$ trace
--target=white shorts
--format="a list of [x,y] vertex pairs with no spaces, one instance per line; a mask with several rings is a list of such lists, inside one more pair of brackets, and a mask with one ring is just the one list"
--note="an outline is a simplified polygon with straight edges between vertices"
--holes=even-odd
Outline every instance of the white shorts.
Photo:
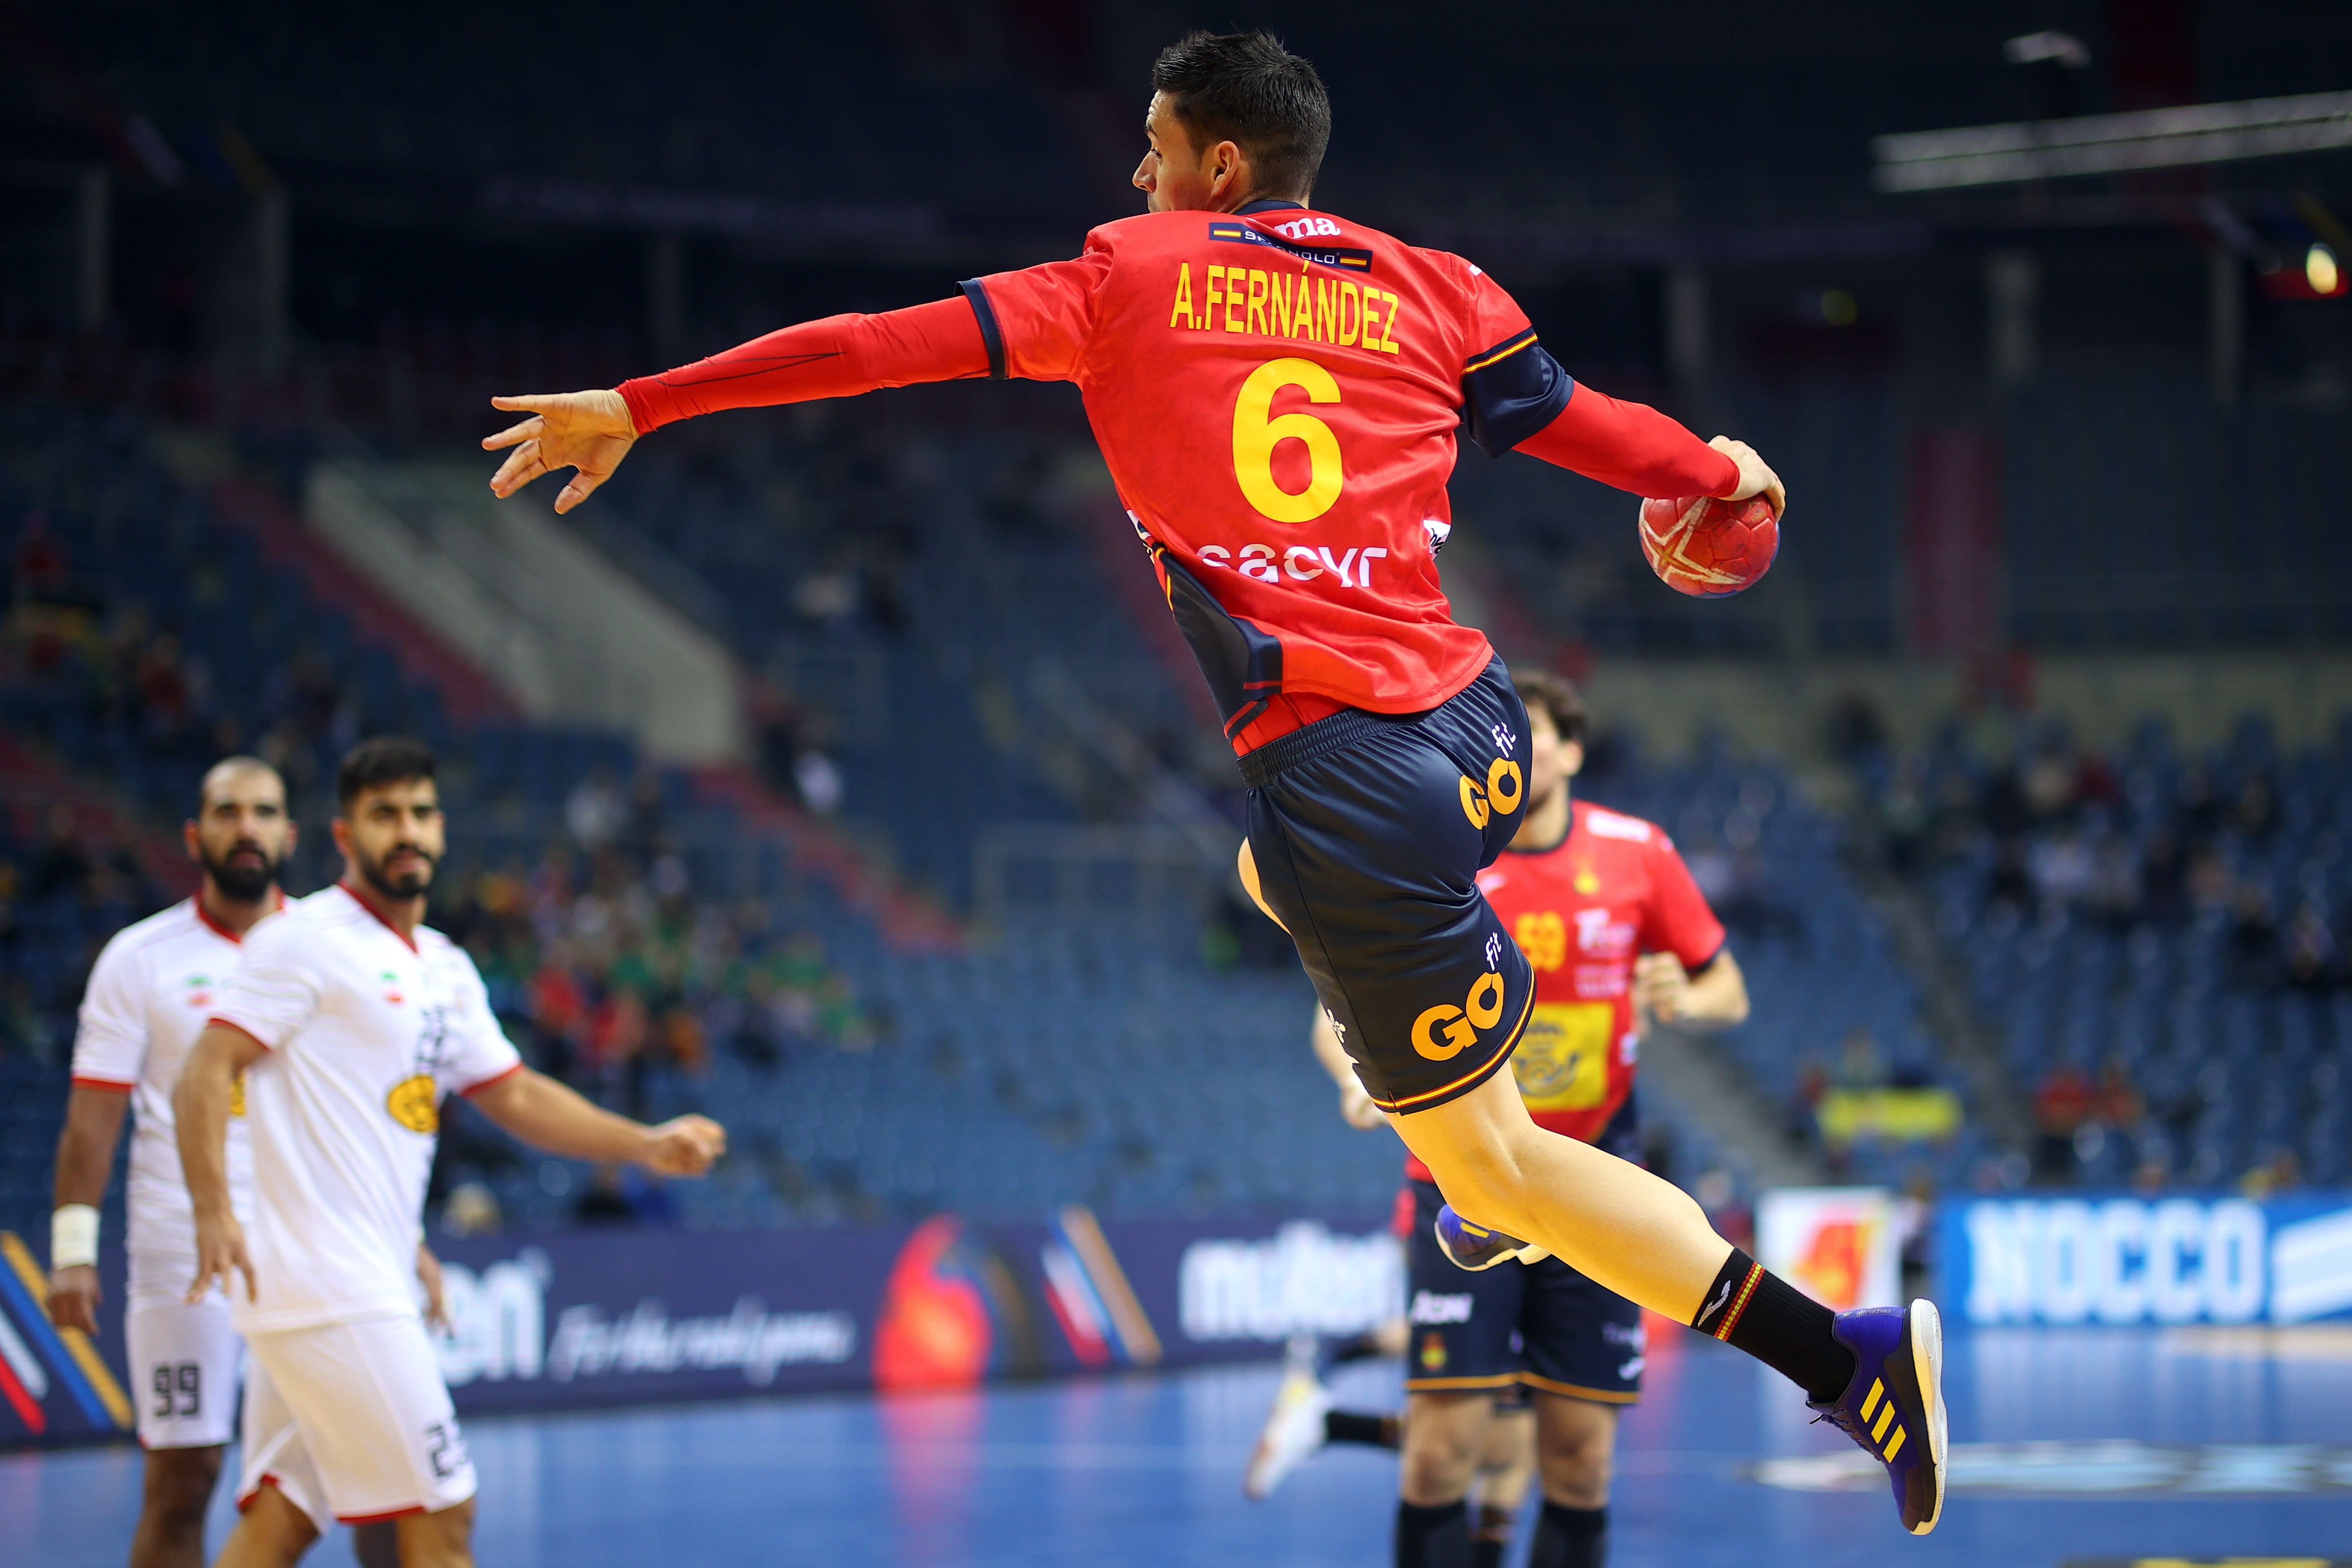
[[228,1302],[217,1291],[194,1306],[135,1294],[125,1317],[125,1338],[131,1396],[138,1411],[137,1435],[148,1450],[226,1445],[234,1436],[245,1344],[231,1324]]
[[452,1508],[475,1495],[477,1479],[430,1339],[420,1318],[402,1316],[253,1334],[244,1410],[244,1465],[237,1497],[242,1509],[267,1480],[323,1531],[331,1520],[354,1525]]

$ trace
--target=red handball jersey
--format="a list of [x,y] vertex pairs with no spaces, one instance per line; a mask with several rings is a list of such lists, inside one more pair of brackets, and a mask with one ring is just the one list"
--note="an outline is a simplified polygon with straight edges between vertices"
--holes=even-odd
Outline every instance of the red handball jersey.
[[1490,456],[1515,448],[1647,497],[1731,493],[1738,467],[1655,411],[1575,385],[1507,295],[1471,263],[1289,202],[1260,200],[1232,214],[1164,211],[1097,227],[1078,258],[966,281],[967,311],[941,304],[799,324],[719,355],[620,387],[639,435],[697,414],[978,375],[1075,381],[1124,504],[1241,752],[1345,707],[1404,713],[1434,708],[1470,683],[1493,656],[1485,636],[1454,622],[1433,560],[1453,524],[1446,488],[1461,425]]
[[[1725,932],[1663,829],[1641,819],[1579,802],[1571,805],[1571,830],[1558,847],[1539,853],[1507,852],[1478,877],[1479,886],[1530,963],[1536,977],[1536,1001],[1511,1064],[1517,1082],[1535,1121],[1546,1129],[1590,1142],[1597,1140],[1626,1100],[1635,1074],[1638,1044],[1632,996],[1633,963],[1640,953],[1672,952],[1690,970],[1710,962],[1723,946]],[[1407,1176],[1430,1181],[1425,1166],[1408,1154]]]
[[[1454,623],[1433,560],[1452,524],[1446,488],[1471,376],[1535,346],[1525,313],[1474,265],[1327,214],[1269,202],[1234,214],[1151,213],[1097,227],[1078,259],[979,279],[966,285],[1000,374],[1076,383],[1119,494],[1221,708],[1227,735],[1244,747],[1346,706],[1392,713],[1433,709],[1466,685],[1494,657],[1483,633]],[[1511,411],[1528,435],[1551,421],[1569,398],[1570,381],[1544,356],[1549,370]],[[1269,706],[1286,697],[1294,704],[1261,726]]]

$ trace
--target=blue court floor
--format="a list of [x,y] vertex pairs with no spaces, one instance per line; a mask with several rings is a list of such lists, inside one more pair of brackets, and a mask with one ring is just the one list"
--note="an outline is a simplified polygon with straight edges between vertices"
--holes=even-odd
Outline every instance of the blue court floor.
[[[1225,1568],[1261,1563],[1330,1568],[1385,1563],[1394,1463],[1368,1450],[1318,1456],[1263,1506],[1242,1499],[1239,1473],[1276,1380],[1268,1365],[895,1399],[805,1398],[473,1423],[468,1438],[482,1478],[479,1561],[504,1568],[838,1563],[1044,1568]],[[1956,1476],[1943,1527],[1925,1542],[1901,1533],[1881,1482],[1832,1432],[1808,1426],[1795,1393],[1733,1352],[1685,1335],[1653,1354],[1647,1400],[1626,1422],[1614,1511],[1615,1568],[1953,1564],[2053,1565],[2091,1558],[2352,1555],[2352,1329],[2301,1331],[2001,1331],[1955,1336],[1948,1359]],[[0,1458],[0,1564],[113,1568],[124,1561],[142,1461],[131,1448]],[[1342,1402],[1377,1407],[1395,1402],[1398,1372],[1375,1364],[1345,1374]],[[311,1555],[316,1564],[351,1562],[340,1534]],[[215,1509],[215,1547],[229,1514]]]

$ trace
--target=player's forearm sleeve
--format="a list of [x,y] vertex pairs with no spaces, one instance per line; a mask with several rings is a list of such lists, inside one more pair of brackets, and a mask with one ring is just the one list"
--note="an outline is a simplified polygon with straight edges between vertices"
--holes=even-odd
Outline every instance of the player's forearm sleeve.
[[1709,447],[1673,419],[1646,405],[1610,398],[1590,385],[1579,384],[1555,419],[1513,448],[1639,496],[1664,498],[1725,495],[1738,487],[1739,470],[1732,458]]
[[640,436],[676,421],[723,409],[771,405],[863,394],[882,387],[988,375],[991,360],[972,305],[959,298],[876,315],[842,314],[782,329],[714,356],[656,375],[625,381],[619,388]]

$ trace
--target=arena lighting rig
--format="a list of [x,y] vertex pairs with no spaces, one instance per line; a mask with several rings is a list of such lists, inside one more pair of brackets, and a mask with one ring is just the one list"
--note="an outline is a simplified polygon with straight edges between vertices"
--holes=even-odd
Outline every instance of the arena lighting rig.
[[2221,162],[2352,147],[2352,90],[1887,135],[1874,138],[1874,184],[1883,192],[1907,193]]

